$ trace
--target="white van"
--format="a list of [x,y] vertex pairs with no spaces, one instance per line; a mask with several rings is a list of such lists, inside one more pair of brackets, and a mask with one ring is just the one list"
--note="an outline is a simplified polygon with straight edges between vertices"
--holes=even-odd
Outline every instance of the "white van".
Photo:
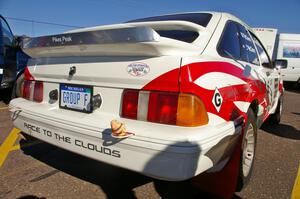
[[300,83],[300,34],[280,34],[279,39],[277,55],[277,59],[284,59],[288,60],[288,66],[287,68],[282,70],[283,79],[284,81]]

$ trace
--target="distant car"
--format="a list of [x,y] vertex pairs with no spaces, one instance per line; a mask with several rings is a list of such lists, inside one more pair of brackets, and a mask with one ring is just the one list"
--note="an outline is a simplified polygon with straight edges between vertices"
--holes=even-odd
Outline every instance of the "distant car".
[[80,29],[62,34],[27,39],[23,43],[23,49],[31,58],[25,71],[25,80],[23,88],[23,97],[12,100],[10,106],[14,125],[26,134],[62,148],[109,164],[128,169],[159,179],[171,181],[179,181],[192,178],[210,169],[220,171],[229,162],[237,147],[239,163],[234,169],[240,169],[237,186],[242,187],[248,182],[253,166],[258,128],[269,118],[279,124],[282,109],[283,89],[280,68],[286,67],[286,62],[277,60],[273,66],[266,51],[249,26],[237,18],[227,13],[200,12],[159,16],[135,20],[121,24]]

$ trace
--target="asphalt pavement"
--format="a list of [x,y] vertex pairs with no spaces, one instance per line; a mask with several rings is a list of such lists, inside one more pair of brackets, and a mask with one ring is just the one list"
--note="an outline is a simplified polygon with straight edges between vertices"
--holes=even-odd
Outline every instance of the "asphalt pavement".
[[[146,177],[137,173],[122,169],[89,159],[58,148],[45,143],[34,140],[27,141],[22,138],[17,130],[13,128],[7,107],[7,93],[0,91],[0,198],[99,198],[142,198],[213,198],[210,194],[201,192],[193,187],[187,182],[166,182]],[[259,131],[256,158],[254,165],[254,171],[249,185],[241,192],[235,194],[234,198],[277,199],[281,199],[290,198],[293,191],[295,197],[300,191],[299,184],[296,183],[297,173],[300,163],[300,89],[285,91],[283,116],[281,124],[277,125],[265,124]]]

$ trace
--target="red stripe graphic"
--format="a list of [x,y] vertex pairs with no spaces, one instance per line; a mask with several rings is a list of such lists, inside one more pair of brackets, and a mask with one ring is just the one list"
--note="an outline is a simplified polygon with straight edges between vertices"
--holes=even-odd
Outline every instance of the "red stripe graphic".
[[[141,89],[145,90],[173,91],[178,92],[191,93],[197,95],[204,103],[207,111],[217,115],[228,121],[233,120],[240,115],[246,115],[239,110],[233,102],[238,101],[253,102],[251,101],[257,100],[260,105],[261,102],[265,109],[268,104],[268,96],[266,90],[266,85],[261,81],[249,76],[248,77],[243,74],[244,70],[232,64],[225,62],[196,62],[198,63],[193,63],[183,66],[179,69],[175,69],[164,74],[155,79]],[[194,81],[203,75],[212,72],[219,72],[228,74],[239,78],[248,84],[244,84],[224,87],[218,89],[222,97],[223,101],[219,112],[217,111],[212,102],[213,96],[215,91],[206,89],[194,83]],[[218,80],[222,82],[222,79]],[[267,112],[263,113],[267,115]]]

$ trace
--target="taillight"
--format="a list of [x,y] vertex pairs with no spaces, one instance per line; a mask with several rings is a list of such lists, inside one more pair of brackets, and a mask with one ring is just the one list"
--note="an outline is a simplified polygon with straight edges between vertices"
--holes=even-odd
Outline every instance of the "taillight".
[[38,102],[42,102],[43,100],[43,82],[37,81],[32,81],[24,80],[23,86],[23,90],[22,94],[23,98],[33,101]]
[[123,94],[122,114],[123,117],[133,119],[137,119],[137,114],[138,98],[139,94],[138,91],[134,90],[125,90]]
[[176,118],[178,99],[178,94],[176,93],[153,92],[152,93],[151,91],[149,98],[148,111],[148,115],[147,120],[153,122],[163,123],[168,124],[176,124]]
[[22,91],[23,98],[28,99],[30,99],[31,87],[31,81],[24,80],[23,87],[23,93]]
[[204,125],[208,123],[208,116],[205,107],[203,103],[197,96],[189,94],[181,93],[179,95],[177,113],[177,117],[176,124],[180,126],[197,126]]
[[121,116],[127,118],[147,121],[159,123],[193,127],[203,125],[208,123],[208,116],[205,107],[203,103],[197,96],[190,94],[183,93],[165,92],[148,91],[130,90],[124,90],[123,96],[122,109]]
[[36,81],[34,85],[34,91],[33,100],[37,102],[42,102],[43,100],[43,82],[37,81]]
[[30,73],[29,69],[26,66],[24,73],[24,78],[23,89],[22,94],[23,98],[33,101],[40,102],[44,101],[43,100],[43,82],[38,81],[34,81],[34,78]]

